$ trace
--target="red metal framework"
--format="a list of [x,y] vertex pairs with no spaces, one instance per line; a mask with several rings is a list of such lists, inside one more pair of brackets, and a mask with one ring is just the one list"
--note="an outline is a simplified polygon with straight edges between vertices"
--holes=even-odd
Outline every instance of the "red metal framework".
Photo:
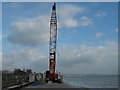
[[54,5],[52,7],[52,13],[50,21],[50,46],[49,59],[50,60],[49,65],[50,63],[49,67],[50,73],[55,73],[56,57],[56,46],[57,32],[57,23],[56,10],[56,3],[54,3]]

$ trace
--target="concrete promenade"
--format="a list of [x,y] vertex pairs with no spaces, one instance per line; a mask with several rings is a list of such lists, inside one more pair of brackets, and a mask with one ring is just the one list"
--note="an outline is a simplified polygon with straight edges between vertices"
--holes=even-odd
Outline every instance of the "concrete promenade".
[[61,83],[47,83],[49,84],[42,85],[32,86],[28,86],[24,88],[75,88],[75,87],[67,84]]

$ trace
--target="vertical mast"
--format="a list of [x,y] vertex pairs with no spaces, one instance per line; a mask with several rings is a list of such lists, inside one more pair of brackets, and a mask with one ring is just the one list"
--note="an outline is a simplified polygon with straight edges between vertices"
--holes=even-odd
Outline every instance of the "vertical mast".
[[49,67],[50,73],[55,73],[56,57],[56,46],[57,32],[57,23],[56,10],[56,3],[54,3],[54,5],[52,7],[52,12],[50,20],[50,46],[49,59]]

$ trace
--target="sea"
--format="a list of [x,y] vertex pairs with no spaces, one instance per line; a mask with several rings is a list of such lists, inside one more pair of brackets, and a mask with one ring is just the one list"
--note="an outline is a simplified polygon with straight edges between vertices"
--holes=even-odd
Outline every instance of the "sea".
[[70,74],[68,75],[63,75],[63,77],[64,83],[65,83],[75,86],[79,88],[83,87],[88,88],[118,88],[118,75],[84,75],[74,74]]

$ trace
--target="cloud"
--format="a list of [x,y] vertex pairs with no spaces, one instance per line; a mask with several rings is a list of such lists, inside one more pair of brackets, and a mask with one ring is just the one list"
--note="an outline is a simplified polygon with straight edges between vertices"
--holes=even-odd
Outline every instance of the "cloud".
[[104,33],[99,32],[97,33],[96,34],[97,39],[98,38],[104,35],[102,34]]
[[96,17],[106,16],[107,14],[104,12],[98,12],[96,15]]
[[[16,44],[27,45],[32,46],[36,46],[40,44],[42,44],[48,42],[49,38],[49,22],[50,16],[45,14],[43,15],[41,15],[37,17],[31,18],[19,18],[17,21],[11,22],[10,34],[8,35],[8,39],[11,43]],[[85,8],[75,5],[69,4],[62,4],[64,5],[60,5],[57,11],[58,21],[58,26],[59,28],[64,27],[69,27],[86,26],[91,25],[92,23],[91,19],[86,16],[82,16],[79,21],[77,18],[74,18],[77,16],[85,10]]]
[[69,45],[71,46],[66,46],[59,48],[58,53],[58,61],[57,65],[58,65],[60,71],[64,73],[70,73],[87,74],[115,74],[119,73],[117,72],[118,70],[118,54],[117,49],[118,51],[118,47],[117,43],[106,43],[106,45],[104,46],[88,46],[84,45],[76,46],[72,45],[74,46]]
[[2,70],[2,52],[0,52],[0,70]]
[[60,5],[58,9],[58,17],[61,19],[59,21],[60,27],[75,27],[79,25],[79,21],[74,17],[76,16],[80,13],[83,12],[83,11],[85,8],[75,5],[69,4],[62,4],[64,5]]
[[79,31],[75,29],[73,30],[72,30],[69,32],[67,33],[71,34],[75,34]]
[[21,7],[21,5],[17,3],[7,3],[6,5],[6,2],[3,6],[3,7],[10,8],[17,8]]
[[0,34],[0,40],[2,40],[2,34]]
[[[83,10],[84,12],[86,8],[85,7],[81,7],[76,5],[69,4],[65,4],[60,6],[59,5],[58,14],[58,18],[60,19],[59,22],[60,27],[72,27],[83,26],[87,26],[92,25],[92,19],[87,17],[88,16],[81,16],[81,15],[79,15],[83,13]],[[82,17],[80,19],[79,21],[77,18],[74,17],[78,16],[80,17],[80,16]]]
[[41,43],[43,43],[48,42],[49,38],[49,16],[47,15],[41,15],[41,16],[33,18],[27,18],[29,19],[25,18],[18,20],[20,21],[12,22],[11,25],[11,31],[9,37],[8,35],[8,39],[11,43],[15,44],[19,44],[26,45],[35,46]]
[[38,70],[44,71],[47,67],[48,61],[47,54],[46,56],[43,52],[42,54],[42,49],[28,48],[23,48],[19,50],[12,50],[8,52],[4,53],[3,54],[3,69],[12,70],[16,68],[24,69],[28,69],[29,68],[33,70],[34,71],[40,71]]
[[92,25],[92,23],[91,19],[85,16],[82,16],[80,19],[80,24],[81,26],[85,26]]
[[7,35],[4,35],[0,34],[0,40],[2,40],[2,39],[7,37]]
[[[96,46],[78,45],[65,45],[58,47],[57,52],[57,62],[56,60],[57,65],[56,69],[62,73],[70,73],[87,74],[116,74],[117,72],[118,66],[118,44],[114,42],[106,42],[104,46]],[[41,47],[41,49],[35,48],[23,48],[19,50],[15,49],[17,50],[8,51],[7,53],[3,53],[3,68],[6,69],[12,70],[15,68],[22,68],[20,69],[26,68],[24,69],[30,68],[34,71],[39,72],[43,72],[48,69],[48,65],[49,61],[48,56],[48,49],[47,49],[44,47],[43,51]]]
[[117,27],[115,30],[115,32],[118,32],[119,31]]

